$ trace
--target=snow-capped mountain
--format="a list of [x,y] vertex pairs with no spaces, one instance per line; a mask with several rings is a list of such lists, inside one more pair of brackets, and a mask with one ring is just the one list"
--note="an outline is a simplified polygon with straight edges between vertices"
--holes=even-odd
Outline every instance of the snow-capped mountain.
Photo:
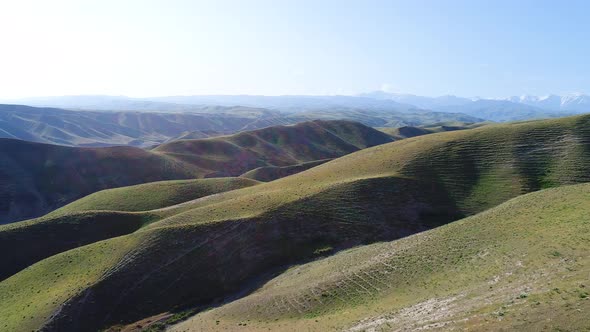
[[566,95],[562,96],[557,95],[539,96],[525,95],[506,98],[468,98],[453,96],[430,97],[407,94],[392,93],[381,91],[360,94],[361,97],[382,100],[388,100],[438,112],[457,112],[494,121],[511,121],[557,117],[590,112],[590,96],[579,94]]
[[537,96],[526,95],[510,97],[510,98],[505,99],[510,101],[524,104],[541,108],[548,110],[559,111],[582,112],[590,112],[590,96],[582,94],[570,94],[561,96],[557,95]]
[[433,110],[438,110],[467,105],[473,102],[481,100],[499,100],[508,101],[517,104],[521,104],[535,107],[549,111],[562,111],[570,113],[579,113],[590,112],[590,96],[583,94],[578,94],[537,96],[532,95],[514,96],[506,98],[467,98],[450,95],[445,96],[433,97],[420,96],[411,94],[392,93],[381,91],[375,91],[358,95],[363,97],[382,100],[391,100],[400,103],[412,105],[421,108]]
[[499,122],[516,121],[564,116],[556,113],[561,113],[522,103],[509,100],[480,99],[466,104],[455,106],[438,107],[435,111],[444,112],[456,112],[482,118],[487,120]]
[[585,112],[590,111],[590,96],[582,94],[576,94],[572,95],[568,95],[561,98],[561,109],[566,110],[580,111]]

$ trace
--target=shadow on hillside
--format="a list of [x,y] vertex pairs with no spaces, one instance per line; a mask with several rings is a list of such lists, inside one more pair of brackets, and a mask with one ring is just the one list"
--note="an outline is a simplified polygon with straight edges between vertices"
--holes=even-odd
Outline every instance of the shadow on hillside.
[[337,185],[324,192],[282,206],[250,219],[220,221],[215,223],[156,228],[141,233],[148,236],[140,247],[129,255],[130,259],[124,259],[125,263],[114,269],[98,283],[67,302],[45,327],[56,330],[69,329],[88,330],[131,322],[176,308],[209,308],[247,295],[293,264],[304,263],[322,256],[360,245],[383,241],[390,241],[436,227],[463,217],[441,185],[404,178],[382,177],[357,180]]

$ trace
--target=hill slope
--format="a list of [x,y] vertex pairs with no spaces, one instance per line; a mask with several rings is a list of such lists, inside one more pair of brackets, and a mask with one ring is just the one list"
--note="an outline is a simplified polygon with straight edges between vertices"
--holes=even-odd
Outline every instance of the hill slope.
[[313,121],[290,126],[278,126],[227,136],[204,139],[175,141],[161,145],[150,151],[132,147],[78,148],[33,143],[0,138],[0,184],[0,224],[39,216],[74,200],[100,190],[149,182],[165,180],[228,176],[238,176],[254,168],[265,166],[285,166],[313,160],[338,157],[363,148],[393,141],[390,137],[378,131],[360,124],[344,121]]
[[476,214],[519,195],[544,188],[590,181],[590,115],[553,120],[494,126],[415,137],[359,151],[286,178],[213,196],[167,210],[154,212],[156,220],[133,233],[60,253],[35,264],[0,283],[0,313],[7,329],[28,330],[43,327],[48,330],[91,330],[129,322],[184,306],[208,304],[241,290],[255,278],[261,278],[277,268],[362,244],[396,239],[439,226],[468,215]]
[[513,199],[493,209],[430,231],[396,241],[356,248],[319,261],[292,268],[251,295],[213,310],[205,312],[175,327],[172,331],[230,330],[239,325],[247,325],[247,330],[322,331],[338,329],[347,331],[415,329],[538,330],[584,330],[590,322],[587,316],[590,305],[587,275],[590,271],[590,259],[587,254],[590,249],[590,224],[586,216],[590,213],[590,184],[584,184],[541,191]]

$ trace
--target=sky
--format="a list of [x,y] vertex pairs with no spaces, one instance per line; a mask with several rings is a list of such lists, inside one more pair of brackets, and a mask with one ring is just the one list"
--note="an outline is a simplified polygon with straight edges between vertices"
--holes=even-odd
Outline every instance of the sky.
[[300,94],[354,94],[377,90],[432,96],[452,94],[469,97],[501,97],[526,94],[543,95],[547,94],[590,93],[590,45],[587,41],[590,30],[590,1],[500,0],[409,0],[405,1],[387,0],[266,0],[70,0],[0,0],[0,98],[61,95],[102,94],[142,97],[172,95],[219,94],[295,95]]

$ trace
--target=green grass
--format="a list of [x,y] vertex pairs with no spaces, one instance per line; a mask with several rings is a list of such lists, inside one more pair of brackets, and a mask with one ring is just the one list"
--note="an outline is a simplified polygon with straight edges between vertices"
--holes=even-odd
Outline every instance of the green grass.
[[[192,203],[153,213],[158,220],[128,235],[78,248],[82,252],[94,251],[99,244],[118,246],[120,242],[136,243],[132,255],[112,264],[113,272],[105,275],[94,285],[75,284],[71,287],[90,289],[93,298],[82,307],[50,305],[45,310],[60,312],[45,325],[65,329],[73,326],[90,330],[133,321],[186,306],[199,306],[240,290],[251,281],[274,269],[359,245],[402,238],[483,211],[517,196],[549,186],[558,186],[588,181],[590,160],[590,115],[562,119],[503,125],[491,125],[475,129],[434,134],[411,138],[353,153],[294,175],[263,184],[206,197]],[[21,289],[36,287],[35,278],[21,279],[22,272],[10,277],[12,288]],[[429,282],[426,276],[441,272],[433,265],[420,265],[427,274],[404,277],[407,282]],[[412,304],[411,299],[432,296],[432,288],[425,287],[426,293],[403,293],[399,296]],[[447,257],[459,267],[470,267],[466,250],[462,256]],[[59,273],[61,268],[48,259],[33,265]],[[69,298],[68,303],[80,303],[83,294],[55,295]],[[413,255],[410,249],[398,259],[413,261],[424,257]],[[471,242],[460,241],[453,244],[454,253]],[[325,314],[320,309],[303,312],[310,317]],[[549,249],[568,255],[568,245]],[[452,279],[454,284],[470,283],[469,279]],[[13,316],[13,327],[26,323]],[[352,262],[358,265],[364,256]],[[440,250],[449,247],[440,243]],[[512,297],[521,294],[520,288]],[[22,306],[20,302],[9,305]]]
[[[98,242],[90,248],[82,248],[71,250],[49,258],[28,268],[16,275],[0,283],[0,314],[1,319],[0,326],[1,331],[35,331],[48,320],[56,308],[72,297],[83,293],[85,289],[97,282],[109,272],[137,243],[131,239],[125,238],[117,238],[106,242]],[[20,287],[24,284],[30,285],[27,287]]]
[[[573,330],[588,328],[587,276],[590,271],[590,259],[587,254],[590,249],[590,183],[546,190],[513,199],[499,206],[466,219],[400,240],[351,249],[325,259],[292,268],[249,296],[215,309],[202,313],[175,327],[174,331],[225,330],[247,321],[250,330],[315,330],[320,331],[358,327],[392,330],[407,327],[418,328],[438,323],[446,328],[465,328],[483,330],[538,330],[543,328]],[[563,290],[563,296],[556,296],[554,289]]]
[[58,215],[68,213],[95,210],[128,211],[145,211],[157,209],[181,203],[202,197],[223,192],[251,186],[258,184],[258,182],[253,180],[241,178],[212,178],[210,179],[181,180],[154,182],[145,184],[105,190],[92,194],[71,203],[49,214],[50,215]]
[[146,213],[131,213],[107,211],[88,211],[52,217],[44,217],[23,222],[0,226],[0,250],[3,254],[0,258],[2,268],[0,272],[0,280],[4,279],[34,263],[51,256],[71,249],[95,242],[131,233],[137,230],[145,224],[158,219],[157,215]]

